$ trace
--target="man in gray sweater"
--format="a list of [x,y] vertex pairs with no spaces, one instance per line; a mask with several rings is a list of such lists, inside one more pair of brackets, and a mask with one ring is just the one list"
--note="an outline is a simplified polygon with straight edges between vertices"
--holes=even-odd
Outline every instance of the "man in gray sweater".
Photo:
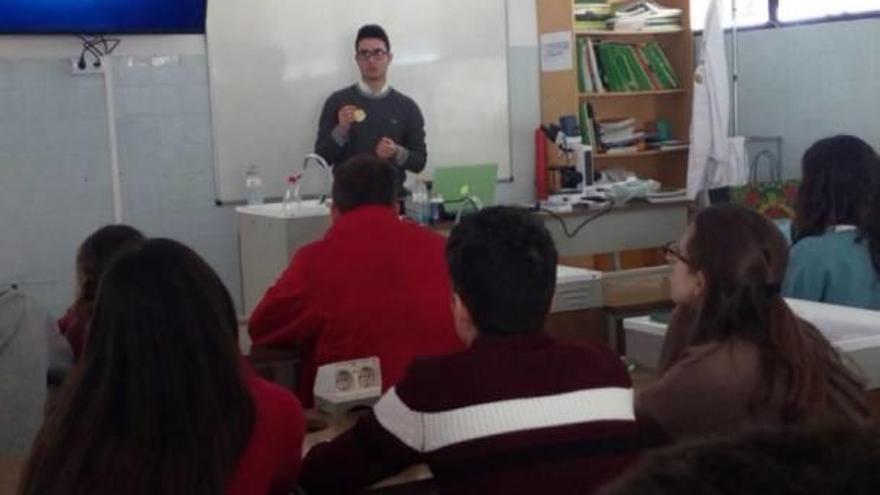
[[402,185],[407,170],[417,174],[425,168],[427,155],[423,116],[418,106],[412,99],[390,87],[387,81],[387,70],[393,58],[388,37],[383,28],[377,25],[365,25],[358,31],[355,58],[361,74],[361,82],[335,92],[326,100],[320,119],[315,151],[330,163],[340,163],[355,155],[372,154],[395,165],[398,175],[398,186]]

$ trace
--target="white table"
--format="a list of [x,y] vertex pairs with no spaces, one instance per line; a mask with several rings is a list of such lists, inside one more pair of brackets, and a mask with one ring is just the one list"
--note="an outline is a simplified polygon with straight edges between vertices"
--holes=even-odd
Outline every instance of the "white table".
[[[792,299],[787,299],[788,304],[797,315],[815,325],[828,339],[850,362],[863,377],[869,390],[880,389],[880,312]],[[648,316],[623,320],[626,337],[627,357],[637,364],[650,370],[657,369],[667,325],[653,320]]]

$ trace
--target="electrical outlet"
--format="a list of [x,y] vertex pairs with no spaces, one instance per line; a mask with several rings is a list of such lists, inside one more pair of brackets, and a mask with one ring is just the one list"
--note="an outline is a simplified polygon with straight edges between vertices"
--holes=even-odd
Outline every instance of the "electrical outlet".
[[317,371],[314,388],[315,397],[325,403],[330,403],[338,405],[357,404],[364,402],[375,402],[381,395],[382,383],[380,361],[378,357],[365,358],[327,364],[320,366]]
[[106,65],[102,59],[97,59],[91,56],[88,56],[83,59],[84,63],[84,68],[80,68],[80,57],[73,57],[70,59],[71,63],[71,70],[73,75],[87,75],[104,74]]

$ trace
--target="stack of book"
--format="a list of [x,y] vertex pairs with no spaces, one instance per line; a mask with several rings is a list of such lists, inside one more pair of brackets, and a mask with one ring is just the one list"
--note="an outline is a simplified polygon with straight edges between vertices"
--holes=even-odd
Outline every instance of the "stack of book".
[[655,129],[656,125],[653,121],[640,123],[636,118],[630,117],[597,121],[591,103],[582,100],[579,110],[579,119],[583,143],[591,146],[595,154],[618,154],[633,153],[645,151],[670,151],[685,150],[689,148],[689,142],[661,137]]
[[615,8],[613,16],[606,21],[607,29],[616,31],[635,32],[669,32],[680,31],[682,27],[681,19],[683,11],[677,8],[668,8],[650,1],[638,0]]
[[613,18],[613,13],[610,2],[603,0],[576,0],[574,6],[575,28],[579,30],[607,30],[607,22]]
[[600,121],[596,119],[592,105],[586,101],[582,101],[579,108],[580,125],[583,143],[590,146],[594,154],[620,154],[637,152],[645,149],[645,140],[648,134],[637,128],[637,120],[633,118],[612,119]]
[[673,202],[679,202],[687,199],[686,192],[687,194],[687,189],[677,189],[674,188],[670,189],[661,189],[657,191],[647,193],[646,200],[650,203],[659,204]]
[[682,84],[661,46],[656,41],[642,44],[600,41],[589,38],[578,38],[577,43],[577,66],[579,91],[589,93],[645,91],[679,89]]
[[636,129],[637,120],[633,118],[624,118],[620,119],[606,120],[598,123],[598,129],[599,143],[604,151],[609,154],[632,153],[639,151],[644,148],[645,133]]
[[676,140],[664,140],[662,141],[652,141],[648,142],[648,149],[662,151],[672,151],[688,149],[690,144],[686,141]]

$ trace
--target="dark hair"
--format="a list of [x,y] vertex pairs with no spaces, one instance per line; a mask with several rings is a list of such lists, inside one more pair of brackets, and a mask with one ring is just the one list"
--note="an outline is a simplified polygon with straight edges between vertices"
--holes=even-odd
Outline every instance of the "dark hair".
[[359,155],[333,167],[333,175],[334,179],[332,193],[334,206],[341,212],[347,212],[361,206],[371,205],[392,206],[396,199],[396,176],[392,165],[386,161],[370,155]]
[[795,241],[803,237],[823,235],[830,226],[844,224],[855,225],[858,229],[858,241],[867,240],[871,258],[875,271],[880,275],[880,190],[880,156],[863,140],[852,136],[840,135],[816,141],[805,153],[802,162],[802,182],[799,189],[794,225]]
[[131,226],[119,224],[102,227],[86,238],[79,248],[76,260],[78,284],[78,289],[74,307],[77,314],[84,322],[89,320],[95,299],[100,278],[110,263],[118,254],[126,249],[142,243],[145,239],[144,235],[139,231]]
[[706,281],[706,291],[692,307],[680,307],[674,312],[664,349],[661,369],[666,370],[675,363],[687,347],[714,342],[746,341],[754,344],[760,353],[761,376],[752,399],[752,407],[756,408],[770,398],[772,392],[781,382],[784,392],[781,415],[783,422],[797,422],[816,417],[828,405],[833,411],[848,414],[857,420],[870,416],[863,385],[844,365],[838,353],[814,326],[795,315],[779,293],[788,260],[787,243],[778,228],[766,218],[750,209],[728,204],[710,207],[698,213],[691,228],[685,255],[689,269],[703,273]]
[[880,430],[876,427],[865,429],[834,426],[819,428],[762,428],[745,431],[734,437],[714,436],[688,442],[649,454],[620,479],[598,491],[602,495],[711,495],[734,494],[819,495],[835,494],[866,495],[880,493],[880,476],[877,469],[880,464]]
[[101,281],[84,354],[61,391],[57,406],[49,415],[36,440],[20,488],[21,495],[193,494],[222,494],[252,433],[255,420],[254,404],[246,386],[237,345],[237,320],[231,297],[214,271],[193,250],[172,240],[153,239],[120,255],[110,266]]
[[381,26],[374,24],[368,24],[361,27],[358,31],[355,46],[356,51],[361,40],[366,39],[378,39],[384,42],[386,46],[386,50],[390,52],[391,48],[389,38],[385,30]]
[[516,334],[542,331],[555,292],[557,253],[553,240],[543,223],[527,210],[510,207],[491,207],[464,218],[452,231],[447,243],[446,252],[453,288],[468,309],[479,332],[487,334]]

